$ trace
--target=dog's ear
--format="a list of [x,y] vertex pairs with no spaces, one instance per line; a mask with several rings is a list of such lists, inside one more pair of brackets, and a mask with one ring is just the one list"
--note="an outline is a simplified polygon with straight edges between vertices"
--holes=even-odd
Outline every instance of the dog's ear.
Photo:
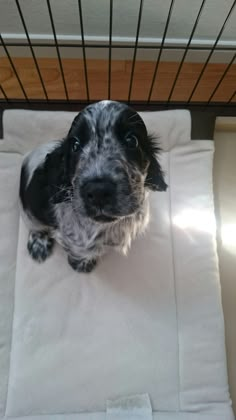
[[48,181],[48,187],[50,190],[50,196],[53,197],[53,203],[59,203],[65,200],[66,196],[66,192],[69,186],[69,179],[67,167],[67,157],[65,151],[65,147],[62,141],[60,146],[51,152],[46,155],[44,167],[44,171]]
[[65,168],[66,170],[65,159],[65,155],[63,146],[60,146],[54,150],[46,155],[44,167],[45,172],[52,183],[59,180],[62,184],[65,180],[66,174]]
[[164,179],[164,175],[160,164],[157,157],[160,150],[156,141],[154,137],[150,135],[149,134],[147,139],[148,149],[148,154],[150,163],[149,164],[147,175],[145,182],[145,186],[150,189],[154,191],[166,191],[167,187],[167,185]]
[[145,186],[154,191],[166,191],[167,187],[167,185],[165,182],[163,172],[159,163],[156,158],[152,155],[148,169],[147,176],[145,182]]

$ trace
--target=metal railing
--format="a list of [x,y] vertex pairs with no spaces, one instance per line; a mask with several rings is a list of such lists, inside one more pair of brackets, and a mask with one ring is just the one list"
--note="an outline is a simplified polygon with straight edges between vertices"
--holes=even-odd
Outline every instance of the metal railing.
[[[178,0],[171,0],[161,41],[159,45],[139,43],[141,25],[145,0],[137,0],[138,16],[134,43],[121,43],[113,42],[114,0],[109,0],[109,6],[107,12],[109,16],[109,33],[107,42],[86,42],[85,29],[83,14],[83,0],[76,0],[78,8],[78,26],[80,30],[81,42],[61,42],[58,38],[50,0],[45,0],[54,41],[37,42],[31,39],[27,26],[20,0],[15,0],[15,5],[21,21],[25,36],[24,41],[14,42],[4,39],[4,35],[0,33],[0,45],[7,59],[23,95],[23,99],[17,99],[8,95],[4,82],[0,83],[0,91],[2,95],[0,102],[0,108],[21,107],[48,109],[74,109],[91,102],[87,52],[91,49],[107,48],[108,52],[107,60],[108,64],[107,73],[107,99],[111,99],[112,77],[112,70],[113,50],[118,49],[129,49],[133,51],[131,63],[131,68],[128,92],[125,101],[141,109],[160,109],[184,107],[190,108],[209,109],[224,109],[224,113],[231,115],[236,114],[236,105],[234,101],[236,96],[236,79],[235,83],[235,89],[228,100],[222,103],[214,101],[214,96],[222,84],[236,60],[236,52],[234,47],[224,46],[220,43],[224,31],[236,5],[236,0],[229,7],[225,2],[226,15],[215,39],[211,46],[195,45],[193,39],[201,18],[207,0],[202,0],[186,45],[170,45],[166,40],[168,29],[170,25],[174,6]],[[70,99],[61,53],[61,48],[71,48],[80,49],[83,63],[84,81],[86,93],[86,98]],[[54,48],[58,62],[59,70],[64,89],[65,99],[58,100],[50,99],[35,49],[42,47]],[[27,47],[30,51],[43,93],[44,98],[32,99],[28,94],[10,52],[10,47]],[[173,101],[173,96],[182,68],[186,61],[186,57],[189,51],[205,51],[207,55],[196,81],[187,100],[180,102]],[[144,50],[151,50],[157,53],[149,90],[146,98],[141,101],[132,101],[132,95],[135,69],[137,61],[137,54],[140,48]],[[207,101],[199,103],[192,99],[204,75],[213,54],[220,51],[228,51],[232,53],[232,57],[213,88]],[[159,69],[162,59],[163,51],[174,50],[184,51],[178,65],[174,79],[171,83],[169,94],[166,100],[156,101],[152,99],[154,86],[158,83]]]

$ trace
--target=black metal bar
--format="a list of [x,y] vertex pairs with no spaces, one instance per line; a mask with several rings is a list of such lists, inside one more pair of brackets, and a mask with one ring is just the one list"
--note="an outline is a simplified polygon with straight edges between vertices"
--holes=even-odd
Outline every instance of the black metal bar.
[[46,0],[47,2],[48,9],[49,15],[50,20],[53,34],[54,40],[58,58],[60,69],[62,79],[64,87],[66,98],[68,101],[69,99],[69,98],[66,84],[63,67],[60,52],[59,47],[58,45],[56,32],[53,17],[50,2],[50,0]]
[[[28,43],[24,42],[5,42],[6,47],[28,47]],[[82,43],[58,43],[58,47],[62,48],[65,47],[76,48],[83,47]],[[132,49],[134,44],[115,44],[113,40],[112,48],[123,49]],[[48,47],[54,48],[55,46],[54,44],[47,42],[48,43],[31,42],[32,47]],[[101,44],[91,43],[86,44],[86,48],[105,48],[110,45],[105,42]],[[194,50],[199,51],[201,50],[206,51],[210,51],[212,47],[210,46],[197,46],[191,45],[193,46],[189,46],[189,50]],[[141,49],[148,50],[155,50],[158,48],[156,44],[154,45],[144,45],[140,44],[137,46],[137,50]],[[186,46],[174,45],[165,45],[165,50],[185,50]],[[235,46],[230,47],[226,46],[219,46],[215,48],[215,51],[235,51]]]
[[[86,53],[84,35],[83,17],[82,10],[82,5],[81,0],[78,0],[79,14],[80,22],[81,36],[82,44],[81,44],[83,55],[84,73],[85,78],[86,92],[88,102],[90,100],[89,91],[88,79],[87,64]],[[86,46],[87,48],[87,45]]]
[[218,82],[211,95],[207,102],[208,105],[211,101],[216,92],[217,91],[225,76],[229,70],[236,58],[236,52],[227,66]]
[[110,0],[110,13],[109,18],[110,16],[109,23],[109,55],[108,74],[108,99],[110,99],[111,95],[111,68],[112,50],[112,33],[113,15],[113,0]]
[[139,37],[140,28],[141,24],[142,13],[143,7],[143,1],[145,0],[140,0],[139,10],[137,28],[136,33],[136,37],[135,42],[134,51],[132,63],[131,73],[129,89],[128,98],[128,103],[130,102],[131,94],[132,93],[133,79],[136,61],[137,49]]
[[[48,110],[66,110],[77,111],[85,107],[89,103],[85,100],[49,100],[49,103],[45,100],[33,100],[29,103],[26,103],[25,100],[13,99],[8,104],[5,100],[0,100],[0,109],[10,109],[14,108],[23,109]],[[207,109],[208,110],[213,112],[217,115],[221,115],[236,116],[236,104],[232,103],[218,102],[211,102]],[[146,101],[131,101],[130,104],[138,111],[143,111],[148,110],[152,111],[157,110],[165,110],[167,107],[165,101],[151,101],[147,107]],[[174,102],[174,101],[169,104],[169,109],[183,109],[183,107],[192,111],[206,112],[206,102],[193,102],[187,105],[185,101],[180,101]],[[95,100],[90,102],[96,102]],[[128,101],[122,101],[126,103]]]
[[180,63],[176,74],[175,79],[168,97],[167,102],[167,103],[170,102],[171,98],[175,88],[178,78],[180,73],[186,56],[189,50],[189,47],[191,43],[193,37],[197,26],[201,15],[205,4],[206,0],[202,0],[202,2],[198,12],[197,17],[196,19],[191,33],[185,50]]
[[7,102],[9,102],[9,100],[4,89],[1,85],[0,83],[0,90],[4,97]]
[[37,59],[34,52],[29,35],[25,21],[20,5],[19,0],[15,0],[16,4],[21,20],[27,38],[29,49],[30,47],[31,52],[34,62],[41,84],[45,97],[48,101],[48,97],[46,89],[41,72],[38,64]]
[[[236,95],[236,90],[235,90],[231,97],[229,99],[227,103],[226,102],[227,105],[231,104],[233,100]],[[236,103],[234,105],[236,108]]]
[[12,60],[8,50],[3,39],[1,33],[0,36],[0,40],[1,44],[4,49],[5,53],[7,56],[13,70],[19,84],[25,98],[28,103],[29,101],[29,99],[22,83],[19,76],[16,68]]
[[190,96],[188,100],[188,104],[190,102],[193,96],[202,77],[203,73],[204,73],[209,61],[215,50],[215,48],[224,30],[227,23],[236,4],[236,0],[235,0],[232,5],[228,13],[222,26],[218,35],[210,52],[207,58],[195,84]]
[[151,84],[147,101],[147,104],[151,103],[150,102],[153,90],[154,84],[156,80],[157,73],[159,66],[160,61],[166,37],[166,36],[170,21],[172,12],[173,11],[174,1],[176,0],[171,0],[166,23],[163,34],[162,40],[160,45],[157,59],[153,76]]

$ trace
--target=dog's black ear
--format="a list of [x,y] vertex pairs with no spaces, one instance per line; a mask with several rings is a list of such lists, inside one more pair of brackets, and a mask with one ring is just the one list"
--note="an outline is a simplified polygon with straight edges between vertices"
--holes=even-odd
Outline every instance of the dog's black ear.
[[159,163],[155,157],[152,157],[149,164],[147,176],[145,182],[145,186],[154,191],[166,191],[167,187],[167,185],[164,179],[164,177],[163,172]]
[[60,146],[47,154],[45,160],[44,168],[44,172],[48,182],[48,187],[50,190],[50,196],[53,197],[53,204],[59,203],[65,200],[68,187],[70,186],[68,173],[67,162],[67,157],[66,153],[67,151],[65,146],[65,142],[62,142]]
[[167,187],[167,185],[164,179],[164,175],[160,164],[157,157],[158,153],[160,153],[160,149],[153,135],[148,135],[147,140],[148,150],[147,150],[149,158],[150,163],[148,169],[147,176],[145,182],[145,186],[150,189],[154,191],[166,191]]

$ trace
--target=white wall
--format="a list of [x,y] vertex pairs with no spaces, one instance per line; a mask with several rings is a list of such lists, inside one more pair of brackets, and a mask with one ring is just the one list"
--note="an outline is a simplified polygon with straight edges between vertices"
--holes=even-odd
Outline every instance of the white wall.
[[[200,45],[214,41],[234,0],[206,0],[202,15],[194,36],[194,42]],[[144,4],[140,36],[140,43],[145,41],[156,43],[161,40],[167,17],[170,0],[144,0]],[[167,41],[177,43],[186,41],[190,34],[202,0],[175,0],[173,12],[167,36]],[[114,7],[113,12],[113,41],[124,42],[129,41],[133,42],[136,33],[139,4],[139,0],[113,0]],[[108,37],[109,29],[109,0],[82,0],[84,23],[84,28],[87,39],[94,41]],[[78,0],[51,0],[51,4],[58,38],[64,41],[79,39],[80,31],[78,8]],[[28,30],[35,39],[52,39],[52,32],[47,7],[46,0],[20,0]],[[24,38],[24,33],[18,12],[16,7],[15,0],[0,0],[0,30],[6,40]],[[236,6],[222,36],[222,41],[228,45],[236,45]],[[39,55],[44,55],[43,51],[38,51]],[[150,53],[145,55],[150,59]],[[157,55],[152,53],[153,58]],[[126,51],[128,55],[133,54]]]

